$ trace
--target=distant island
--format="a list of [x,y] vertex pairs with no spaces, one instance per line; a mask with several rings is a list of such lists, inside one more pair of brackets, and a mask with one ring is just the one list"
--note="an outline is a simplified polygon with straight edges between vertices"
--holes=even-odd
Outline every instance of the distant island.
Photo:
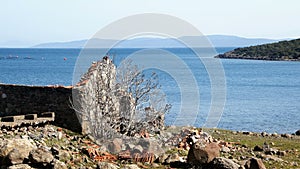
[[300,39],[294,39],[296,40],[284,41],[280,41],[280,42],[261,45],[246,47],[241,48],[237,48],[231,51],[227,52],[226,53],[217,55],[216,58],[238,59],[245,59],[264,60],[285,61],[300,61]]
[[[93,39],[87,40],[87,39],[75,41],[63,42],[58,42],[42,43],[31,47],[34,48],[81,48],[85,47],[85,45],[89,40],[89,47],[96,48],[109,48],[111,44],[117,44],[117,48],[182,48],[186,46],[179,41],[187,41],[193,43],[201,41],[203,37],[191,36],[184,36],[177,39],[171,38],[164,38],[148,37],[129,39],[124,40],[118,43],[120,41],[113,39]],[[212,47],[243,47],[253,45],[258,45],[268,43],[273,43],[281,40],[275,39],[253,38],[246,38],[237,36],[225,35],[207,35],[206,37],[211,43]],[[286,40],[288,39],[283,39]]]

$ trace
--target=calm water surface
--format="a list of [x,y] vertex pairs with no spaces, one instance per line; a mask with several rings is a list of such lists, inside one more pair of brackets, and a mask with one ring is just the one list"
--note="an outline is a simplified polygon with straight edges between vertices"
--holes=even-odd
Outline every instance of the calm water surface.
[[[278,62],[246,60],[221,60],[226,77],[226,90],[227,94],[225,108],[218,127],[228,129],[237,130],[262,131],[284,133],[290,133],[294,132],[300,128],[300,62],[286,62],[282,61]],[[48,85],[52,84],[71,85],[75,63],[81,49],[0,49],[0,83],[35,85]],[[193,73],[200,89],[200,97],[201,101],[196,126],[202,126],[205,120],[210,104],[210,81],[204,66],[194,55],[189,49],[166,49],[181,58],[189,66]],[[175,118],[180,105],[180,92],[175,80],[169,75],[159,70],[160,82],[169,102],[173,105],[172,111],[166,116],[166,124],[172,124]],[[114,49],[112,52],[119,58],[125,57],[138,49]],[[217,52],[225,52],[233,48],[217,48]]]

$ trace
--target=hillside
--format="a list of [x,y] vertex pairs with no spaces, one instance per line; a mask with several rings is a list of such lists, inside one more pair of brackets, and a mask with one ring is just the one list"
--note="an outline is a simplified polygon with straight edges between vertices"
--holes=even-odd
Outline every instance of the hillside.
[[[185,46],[175,39],[171,38],[159,38],[147,37],[145,38],[141,38],[129,39],[125,40],[118,44],[117,48],[180,48]],[[268,43],[278,42],[279,40],[270,39],[254,38],[245,38],[236,36],[222,35],[206,35],[208,39],[214,47],[243,47],[253,45],[258,45]],[[74,41],[66,42],[58,42],[44,43],[33,46],[33,48],[83,48],[88,40],[83,40]],[[105,48],[110,47],[110,44],[118,43],[118,40],[110,39],[92,39],[88,41],[90,42],[90,47],[100,48],[98,47]],[[192,43],[201,41],[201,37],[193,36],[185,36],[179,38],[179,40],[192,42]]]
[[241,48],[237,48],[232,51],[227,52],[223,54],[216,56],[218,58],[239,59],[245,59],[266,60],[274,60],[278,61],[281,60],[296,61],[300,61],[300,39],[294,39],[296,40],[284,41],[280,41],[280,42],[261,45]]

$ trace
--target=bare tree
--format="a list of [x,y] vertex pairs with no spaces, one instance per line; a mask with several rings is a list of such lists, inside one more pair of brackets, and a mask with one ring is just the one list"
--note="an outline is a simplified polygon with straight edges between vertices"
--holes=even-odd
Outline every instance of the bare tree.
[[164,125],[164,114],[170,110],[171,105],[166,103],[166,96],[162,91],[159,84],[158,77],[157,73],[153,72],[147,76],[144,71],[141,71],[137,65],[134,65],[132,60],[126,58],[120,65],[117,70],[116,79],[119,88],[131,94],[134,104],[134,111],[120,112],[124,115],[121,121],[124,126],[123,133],[135,133],[140,131],[146,128],[149,132],[162,129]]
[[98,140],[104,140],[109,138],[113,138],[120,133],[124,135],[133,135],[144,130],[151,132],[160,131],[164,126],[164,115],[172,107],[166,103],[166,97],[160,88],[158,80],[158,76],[155,72],[148,75],[139,70],[138,66],[133,64],[132,60],[127,60],[121,64],[115,73],[115,67],[108,58],[103,58],[103,60],[98,62],[93,63],[89,70],[74,89],[73,97],[74,107],[81,122],[83,127],[83,130],[94,137]]

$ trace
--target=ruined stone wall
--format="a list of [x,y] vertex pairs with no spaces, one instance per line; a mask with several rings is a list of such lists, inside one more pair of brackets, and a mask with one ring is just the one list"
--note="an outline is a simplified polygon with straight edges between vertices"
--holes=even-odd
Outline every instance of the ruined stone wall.
[[[93,122],[100,124],[104,121],[99,116],[104,116],[112,124],[116,122],[120,110],[124,111],[125,109],[132,108],[130,95],[117,91],[115,87],[116,73],[116,69],[112,61],[107,58],[93,63],[86,74],[81,79],[79,83],[74,87],[58,86],[30,86],[20,85],[0,84],[0,117],[16,115],[36,114],[40,114],[44,112],[55,112],[55,120],[54,124],[60,126],[76,131],[83,131],[84,133],[99,132],[94,126],[98,125],[90,123]],[[122,101],[127,103],[121,105],[118,98],[122,98]],[[91,126],[93,126],[93,131],[91,131]]]
[[122,113],[119,111],[133,111],[133,102],[130,96],[125,92],[120,92],[116,87],[116,67],[109,58],[102,59],[104,60],[93,63],[87,73],[83,76],[78,84],[74,87],[73,92],[74,105],[79,117],[79,121],[80,121],[82,125],[82,129],[85,134],[90,134],[98,138],[109,135],[111,129],[111,133],[115,133],[116,129],[118,129],[120,125],[120,120]]
[[1,89],[0,96],[0,117],[12,115],[38,114],[45,112],[55,112],[55,119],[54,124],[59,126],[68,128],[74,131],[81,131],[81,127],[76,116],[75,111],[71,107],[72,91],[71,87],[40,86],[32,86],[16,85],[0,84]]

